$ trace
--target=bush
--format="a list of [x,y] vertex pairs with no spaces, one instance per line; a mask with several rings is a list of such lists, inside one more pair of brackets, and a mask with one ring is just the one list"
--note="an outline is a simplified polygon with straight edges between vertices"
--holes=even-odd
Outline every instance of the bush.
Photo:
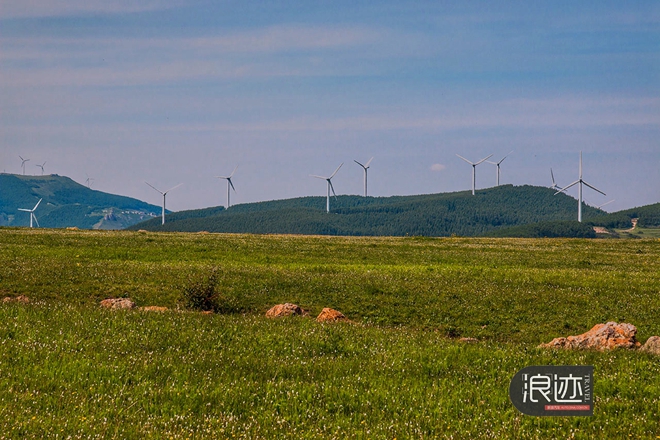
[[219,295],[216,291],[217,277],[217,270],[213,269],[209,275],[201,279],[195,280],[191,280],[188,285],[182,287],[182,304],[185,309],[201,311],[217,311],[219,308]]

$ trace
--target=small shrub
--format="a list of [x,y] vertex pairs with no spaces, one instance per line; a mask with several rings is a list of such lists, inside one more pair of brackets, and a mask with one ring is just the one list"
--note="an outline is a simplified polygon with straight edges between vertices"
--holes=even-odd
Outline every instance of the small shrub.
[[192,280],[182,288],[182,296],[181,300],[183,307],[190,310],[205,311],[217,311],[219,308],[219,295],[216,291],[217,277],[216,269],[213,269],[209,275],[200,279]]

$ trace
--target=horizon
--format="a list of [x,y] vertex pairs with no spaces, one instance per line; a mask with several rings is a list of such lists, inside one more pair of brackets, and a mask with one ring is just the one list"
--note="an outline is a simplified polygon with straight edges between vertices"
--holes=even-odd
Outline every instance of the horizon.
[[[491,154],[494,163],[513,150],[501,164],[500,184],[551,186],[550,168],[560,188],[578,179],[578,152],[583,151],[583,180],[606,193],[606,197],[586,188],[582,197],[591,205],[612,212],[660,202],[660,46],[660,5],[656,2],[554,2],[550,5],[503,2],[450,5],[427,1],[400,3],[337,2],[260,4],[154,0],[143,4],[81,0],[38,2],[6,1],[0,11],[0,171],[22,175],[20,155],[27,160],[26,175],[50,174],[64,175],[85,186],[85,178],[93,179],[92,189],[132,197],[159,207],[161,196],[143,182],[165,189],[183,183],[166,200],[172,212],[226,205],[226,183],[213,176],[227,175],[237,166],[231,205],[311,196],[325,197],[326,184],[308,174],[327,175],[344,163],[332,182],[338,195],[362,195],[363,169],[352,162],[373,159],[369,171],[369,196],[385,197],[470,191],[472,169],[455,154],[475,162]],[[484,162],[476,168],[476,190],[495,187],[496,166]],[[577,200],[574,187],[566,193]]]

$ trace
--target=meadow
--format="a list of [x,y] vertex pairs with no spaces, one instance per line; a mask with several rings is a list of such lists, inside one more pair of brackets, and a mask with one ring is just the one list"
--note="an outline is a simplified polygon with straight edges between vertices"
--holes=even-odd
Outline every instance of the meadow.
[[[638,327],[640,342],[660,333],[660,240],[618,240],[426,238],[378,238],[33,230],[0,228],[0,296],[28,295],[30,304],[6,303],[0,306],[0,438],[490,438],[660,438],[660,357],[638,352],[578,352],[543,350],[537,345],[558,336],[582,333],[601,321],[629,322]],[[519,368],[539,364],[595,366],[595,417],[535,418],[519,414],[508,401],[508,382]],[[207,277],[215,272],[223,313],[210,315],[178,310],[183,287]],[[315,315],[324,307],[334,307],[355,321],[351,324],[318,324],[311,318],[265,319],[265,310],[280,302],[295,302]],[[129,296],[140,306],[159,305],[173,309],[166,313],[100,310],[101,298]],[[478,338],[478,343],[461,343],[460,337]]]

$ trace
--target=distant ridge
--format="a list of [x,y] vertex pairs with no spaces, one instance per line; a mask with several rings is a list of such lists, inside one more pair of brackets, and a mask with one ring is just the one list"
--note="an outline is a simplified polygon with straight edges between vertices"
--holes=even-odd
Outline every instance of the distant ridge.
[[[158,220],[142,222],[129,228],[161,231],[265,233],[376,236],[480,236],[499,228],[551,221],[575,221],[577,213],[577,200],[564,194],[554,195],[556,191],[546,187],[502,185],[498,187],[480,190],[473,196],[470,191],[410,196],[375,197],[341,196],[333,199],[331,213],[325,213],[325,197],[307,197],[236,205],[227,210],[220,207],[178,212],[170,215],[166,224],[161,226]],[[585,205],[582,213],[586,220],[607,215],[605,211]]]
[[41,227],[53,228],[76,227],[83,229],[121,229],[160,214],[160,208],[133,198],[111,194],[91,189],[74,181],[67,177],[54,174],[41,176],[28,176],[9,174],[0,174],[0,226],[29,226],[29,215],[18,211],[18,208],[32,208],[40,198],[44,199],[35,213]]

